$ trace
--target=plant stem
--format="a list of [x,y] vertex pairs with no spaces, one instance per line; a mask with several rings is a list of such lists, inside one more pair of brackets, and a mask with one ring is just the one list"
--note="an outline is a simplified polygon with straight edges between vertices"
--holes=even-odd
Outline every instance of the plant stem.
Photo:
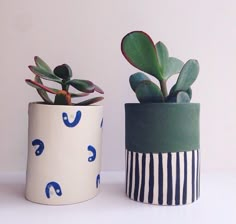
[[68,91],[69,87],[69,85],[65,84],[67,82],[63,80],[62,83],[62,90]]
[[167,87],[166,82],[168,80],[164,80],[160,81],[161,90],[163,94],[163,95],[165,99],[168,95]]

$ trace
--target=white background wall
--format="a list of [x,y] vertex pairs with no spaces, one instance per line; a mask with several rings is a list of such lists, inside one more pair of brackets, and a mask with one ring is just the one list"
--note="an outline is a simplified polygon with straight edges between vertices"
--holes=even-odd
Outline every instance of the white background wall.
[[104,101],[105,113],[103,155],[103,169],[109,170],[124,169],[124,102],[138,102],[128,84],[128,77],[137,70],[129,65],[120,53],[120,42],[123,36],[130,31],[137,30],[143,30],[150,34],[155,41],[162,40],[168,47],[171,55],[178,57],[185,61],[190,58],[195,58],[199,60],[201,68],[200,75],[193,87],[193,102],[201,102],[201,133],[202,167],[205,172],[223,170],[236,171],[236,164],[235,160],[236,152],[235,142],[236,136],[236,71],[235,67],[236,55],[236,2],[232,0],[127,0],[88,0],[84,1],[78,0],[40,0],[0,0],[0,73],[1,81],[0,94],[1,98],[0,103],[0,170],[24,170],[26,165],[27,145],[27,104],[31,101],[36,101],[40,99],[34,90],[24,83],[24,79],[33,77],[26,66],[33,63],[33,56],[39,55],[53,66],[66,62],[71,65],[77,78],[90,79],[104,88],[106,100]]

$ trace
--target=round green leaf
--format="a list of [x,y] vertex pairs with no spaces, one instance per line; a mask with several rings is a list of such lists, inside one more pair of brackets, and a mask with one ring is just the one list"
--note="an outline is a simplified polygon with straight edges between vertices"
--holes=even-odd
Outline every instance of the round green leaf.
[[152,103],[163,102],[164,100],[163,94],[162,93],[159,87],[151,81],[149,80],[144,80],[138,85],[135,92],[138,100],[141,102],[139,103]]
[[179,103],[189,103],[190,102],[190,98],[188,94],[185,92],[182,91],[177,94],[176,102]]
[[58,66],[53,70],[55,71],[53,71],[56,76],[64,80],[69,80],[72,76],[72,71],[69,65],[65,64],[63,64]]
[[190,88],[186,91],[176,91],[176,85],[174,85],[171,89],[169,94],[167,98],[167,102],[177,102],[177,95],[181,92],[185,92],[188,96],[188,97],[191,101],[192,95],[192,89]]
[[136,88],[140,83],[141,82],[145,80],[150,80],[145,74],[141,72],[138,72],[130,76],[129,81],[130,85],[134,92],[135,92]]
[[121,50],[124,56],[128,61],[130,63],[137,68],[151,75],[152,75],[158,79],[161,80],[163,79],[160,74],[157,58],[157,54],[155,46],[150,36],[142,31],[136,31],[129,33],[122,39],[121,46]]

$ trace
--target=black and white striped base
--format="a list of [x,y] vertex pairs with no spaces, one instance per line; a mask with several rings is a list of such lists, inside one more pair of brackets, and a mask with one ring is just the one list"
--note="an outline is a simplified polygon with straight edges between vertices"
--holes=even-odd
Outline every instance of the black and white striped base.
[[199,198],[200,194],[200,155],[199,150],[187,151],[188,152],[159,153],[155,154],[151,153],[139,153],[126,150],[126,192],[128,197],[136,201],[153,204],[162,205],[180,205],[192,203]]

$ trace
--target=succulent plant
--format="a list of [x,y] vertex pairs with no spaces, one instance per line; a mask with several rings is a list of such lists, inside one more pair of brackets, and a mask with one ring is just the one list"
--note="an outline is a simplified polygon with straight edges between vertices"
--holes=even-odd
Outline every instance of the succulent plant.
[[[104,99],[103,97],[95,97],[82,101],[78,103],[72,103],[71,100],[73,98],[77,98],[90,95],[90,93],[97,92],[101,94],[104,94],[103,90],[92,82],[88,80],[72,79],[72,71],[69,65],[64,64],[57,66],[53,71],[40,57],[36,56],[34,59],[36,66],[30,65],[29,68],[35,75],[34,80],[26,79],[26,83],[35,88],[36,88],[39,94],[46,104],[67,105],[89,105],[100,101]],[[60,89],[51,88],[44,85],[41,79],[43,79],[55,82],[61,85],[62,88]],[[70,86],[79,91],[79,93],[70,93],[69,90]],[[49,97],[47,93],[55,94],[55,98],[53,102]]]
[[[159,86],[152,81],[143,72],[138,72],[130,76],[129,82],[138,99],[141,103],[171,102],[184,103],[190,102],[192,95],[191,86],[198,76],[199,70],[199,64],[197,60],[192,59],[188,60],[185,64],[180,60],[174,57],[169,57],[168,49],[161,41],[155,44],[149,35],[142,31],[134,31],[129,33],[122,39],[121,48],[122,53],[129,63],[140,70],[154,76],[159,82]],[[173,74],[179,74],[176,84],[172,87],[168,94],[167,85],[167,81]]]

